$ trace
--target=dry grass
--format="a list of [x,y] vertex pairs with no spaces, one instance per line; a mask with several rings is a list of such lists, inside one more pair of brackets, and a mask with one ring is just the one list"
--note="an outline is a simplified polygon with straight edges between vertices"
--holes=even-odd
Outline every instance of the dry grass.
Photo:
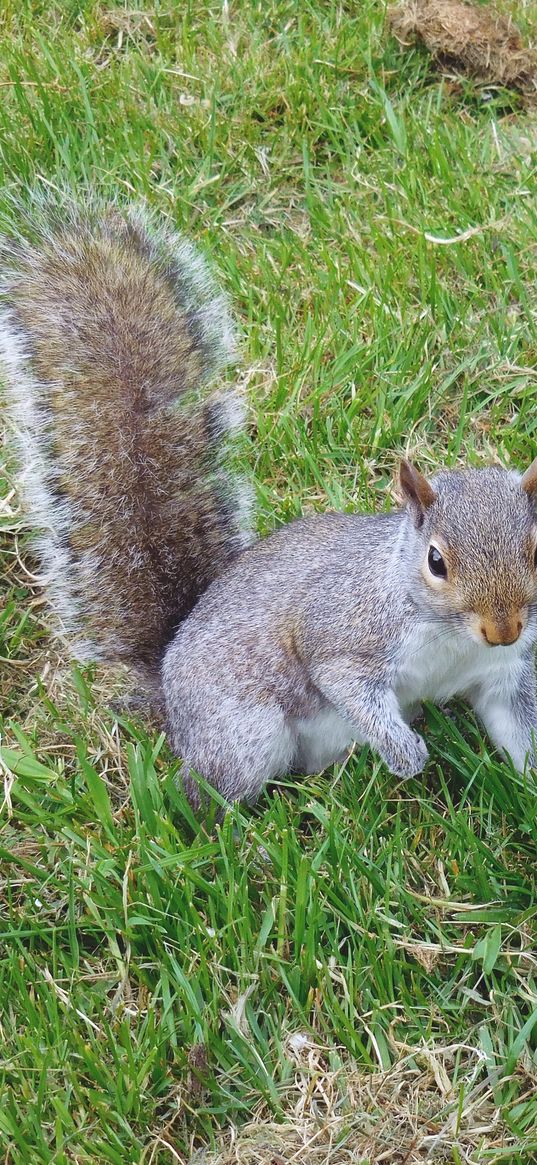
[[525,91],[537,92],[537,52],[525,45],[518,29],[511,19],[499,13],[491,6],[477,6],[456,0],[408,0],[389,12],[389,24],[392,32],[401,44],[422,43],[440,65],[448,65],[486,83],[518,88]]
[[[228,1131],[216,1151],[194,1153],[189,1165],[322,1165],[380,1164],[413,1165],[422,1162],[478,1162],[486,1150],[488,1161],[508,1160],[515,1142],[494,1100],[495,1072],[486,1071],[485,1057],[463,1045],[424,1047],[402,1055],[388,1072],[367,1075],[348,1066],[333,1071],[327,1050],[315,1045],[306,1033],[297,1033],[290,1042],[296,1065],[294,1084],[286,1096],[287,1114],[283,1123],[268,1121],[266,1112],[256,1111],[245,1127]],[[167,1133],[156,1138],[154,1144],[166,1145]],[[527,1080],[528,1088],[534,1088],[536,1081]],[[455,1064],[459,1071],[454,1082]]]

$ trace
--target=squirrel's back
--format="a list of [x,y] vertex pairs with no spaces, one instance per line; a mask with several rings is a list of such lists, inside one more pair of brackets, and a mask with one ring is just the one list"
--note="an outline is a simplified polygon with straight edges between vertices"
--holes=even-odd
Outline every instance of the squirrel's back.
[[49,217],[30,242],[4,238],[1,250],[0,350],[21,453],[23,484],[38,534],[38,547],[53,605],[65,630],[76,635],[76,654],[154,668],[175,629],[213,579],[228,565],[244,540],[235,488],[221,461],[224,439],[237,421],[237,402],[232,391],[202,395],[199,389],[233,356],[233,338],[227,307],[193,246],[167,231],[153,228],[141,213],[113,208],[83,216],[74,211],[52,226]]

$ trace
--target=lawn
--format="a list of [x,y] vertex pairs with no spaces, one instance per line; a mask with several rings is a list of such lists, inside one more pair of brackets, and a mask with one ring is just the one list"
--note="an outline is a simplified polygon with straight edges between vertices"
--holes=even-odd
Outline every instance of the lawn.
[[[424,776],[400,784],[365,750],[318,777],[284,780],[252,809],[234,809],[217,828],[197,823],[177,786],[177,764],[156,728],[113,715],[108,698],[118,681],[95,669],[77,670],[51,633],[7,448],[0,467],[0,701],[4,785],[0,840],[0,1159],[7,1165],[219,1165],[468,1162],[528,1163],[537,1160],[537,831],[535,779],[518,777],[500,761],[466,709],[427,710],[425,732],[432,756]],[[0,217],[11,220],[28,184],[83,187],[148,201],[208,252],[242,330],[240,378],[250,401],[249,433],[242,457],[255,482],[260,531],[316,508],[381,509],[394,505],[396,461],[409,450],[422,468],[497,460],[525,468],[536,453],[537,265],[537,112],[515,95],[438,74],[421,51],[404,52],[386,35],[381,1],[283,0],[136,4],[5,0],[0,13]],[[503,5],[529,33],[530,5]]]

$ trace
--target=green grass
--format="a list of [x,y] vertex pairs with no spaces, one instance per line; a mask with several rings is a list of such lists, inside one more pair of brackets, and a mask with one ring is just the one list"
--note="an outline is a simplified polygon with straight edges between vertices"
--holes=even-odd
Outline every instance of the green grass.
[[[407,1065],[408,1080],[433,1059],[450,1077],[443,1101],[466,1115],[452,1129],[448,1161],[530,1162],[537,1159],[536,788],[501,764],[463,707],[453,720],[430,708],[425,729],[433,760],[422,778],[398,785],[367,752],[356,753],[343,768],[270,790],[253,810],[236,809],[208,833],[196,823],[174,780],[176,765],[161,738],[139,724],[116,721],[106,707],[103,676],[72,671],[50,639],[6,454],[0,511],[4,606],[0,614],[0,721],[6,794],[0,836],[0,1151],[5,1165],[169,1165],[218,1140],[219,1130],[265,1116],[288,1121],[298,1070],[290,1039],[306,1032],[334,1079]],[[249,450],[263,531],[311,507],[381,508],[393,503],[391,485],[398,456],[409,447],[423,467],[498,459],[525,467],[535,452],[537,324],[537,117],[512,94],[442,81],[419,52],[403,55],[383,34],[384,4],[376,2],[163,3],[135,7],[5,0],[0,17],[0,154],[3,184],[0,212],[37,181],[145,197],[209,251],[243,329],[243,370],[252,406]],[[468,1109],[486,1094],[491,1108],[466,1157],[461,1146]],[[523,29],[529,9],[510,5]],[[463,242],[431,242],[471,231]]]

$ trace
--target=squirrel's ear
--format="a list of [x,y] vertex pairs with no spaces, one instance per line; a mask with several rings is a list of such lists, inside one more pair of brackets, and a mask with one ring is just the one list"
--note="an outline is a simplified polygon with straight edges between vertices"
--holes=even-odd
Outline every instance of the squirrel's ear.
[[422,525],[425,511],[436,501],[437,495],[427,479],[406,459],[401,462],[400,469],[400,485],[404,496],[410,508],[417,528]]
[[524,474],[521,480],[522,489],[530,495],[537,493],[537,459],[536,457]]

